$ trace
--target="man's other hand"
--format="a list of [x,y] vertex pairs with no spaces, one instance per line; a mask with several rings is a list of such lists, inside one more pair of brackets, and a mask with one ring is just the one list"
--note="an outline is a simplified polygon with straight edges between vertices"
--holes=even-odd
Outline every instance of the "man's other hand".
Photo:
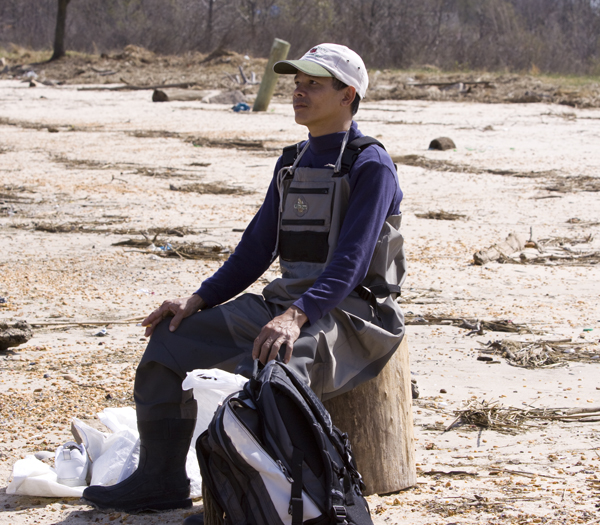
[[284,358],[284,363],[289,363],[293,350],[293,344],[299,337],[301,327],[306,323],[308,319],[305,313],[297,307],[292,306],[282,314],[276,317],[263,327],[259,335],[254,342],[252,355],[254,359],[260,359],[261,363],[265,364],[269,361],[275,359],[282,345],[286,344],[286,350]]
[[193,314],[207,306],[203,299],[199,296],[195,294],[187,297],[164,301],[160,307],[150,314],[147,318],[142,321],[142,326],[146,327],[144,336],[149,337],[160,322],[167,317],[172,316],[173,318],[170,323],[169,328],[171,332],[176,330],[183,319]]

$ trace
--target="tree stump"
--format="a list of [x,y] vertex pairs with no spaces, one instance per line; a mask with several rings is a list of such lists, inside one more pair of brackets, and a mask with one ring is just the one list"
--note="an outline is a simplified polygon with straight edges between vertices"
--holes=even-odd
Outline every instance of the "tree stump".
[[398,349],[379,375],[373,379],[360,385],[351,391],[323,403],[330,413],[334,424],[341,430],[348,434],[358,469],[366,485],[365,495],[395,492],[408,488],[416,484],[416,472],[412,407],[412,394],[410,377],[408,344],[406,334]]

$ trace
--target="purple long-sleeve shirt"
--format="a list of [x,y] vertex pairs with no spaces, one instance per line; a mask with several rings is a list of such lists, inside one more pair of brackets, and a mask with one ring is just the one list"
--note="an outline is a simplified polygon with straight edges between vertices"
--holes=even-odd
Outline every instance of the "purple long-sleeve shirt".
[[[350,195],[347,211],[332,260],[313,285],[293,304],[304,312],[312,324],[334,308],[365,278],[381,228],[389,215],[398,214],[402,195],[394,165],[388,154],[380,146],[372,145],[360,154],[349,173]],[[277,239],[279,196],[276,185],[276,177],[282,162],[281,157],[276,164],[275,173],[261,207],[246,229],[234,253],[213,276],[203,282],[197,293],[211,307],[227,301],[244,290],[258,279],[269,268]],[[299,167],[323,168],[337,161],[345,131],[318,137],[309,136],[310,146],[299,161]],[[348,142],[363,135],[353,121]]]

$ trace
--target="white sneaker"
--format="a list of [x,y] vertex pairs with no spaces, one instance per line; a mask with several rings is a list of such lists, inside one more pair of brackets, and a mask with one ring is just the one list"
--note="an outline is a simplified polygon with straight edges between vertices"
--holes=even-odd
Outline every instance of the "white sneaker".
[[71,440],[63,445],[59,446],[55,455],[55,466],[57,477],[57,482],[61,484],[73,487],[78,486],[87,486],[86,479],[89,466],[89,461],[87,453],[83,444],[77,444]]

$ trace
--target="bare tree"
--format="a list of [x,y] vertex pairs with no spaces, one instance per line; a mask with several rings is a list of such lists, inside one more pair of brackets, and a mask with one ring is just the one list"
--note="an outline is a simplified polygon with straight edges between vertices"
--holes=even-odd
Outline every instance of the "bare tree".
[[286,39],[291,45],[290,56],[297,57],[316,42],[335,42],[347,45],[361,54],[371,68],[406,68],[429,64],[448,70],[460,68],[590,74],[600,74],[600,0],[101,0],[79,0],[72,5],[69,0],[59,0],[55,29],[47,22],[54,17],[57,0],[0,0],[0,47],[11,43],[41,49],[50,46],[54,36],[54,60],[64,56],[68,5],[68,48],[86,52],[118,50],[131,43],[164,54],[198,51],[209,53],[219,48],[257,56],[267,56],[274,37]]
[[53,54],[50,60],[56,60],[65,56],[65,45],[64,45],[66,25],[67,11],[67,7],[71,0],[58,0],[58,9],[53,50]]

